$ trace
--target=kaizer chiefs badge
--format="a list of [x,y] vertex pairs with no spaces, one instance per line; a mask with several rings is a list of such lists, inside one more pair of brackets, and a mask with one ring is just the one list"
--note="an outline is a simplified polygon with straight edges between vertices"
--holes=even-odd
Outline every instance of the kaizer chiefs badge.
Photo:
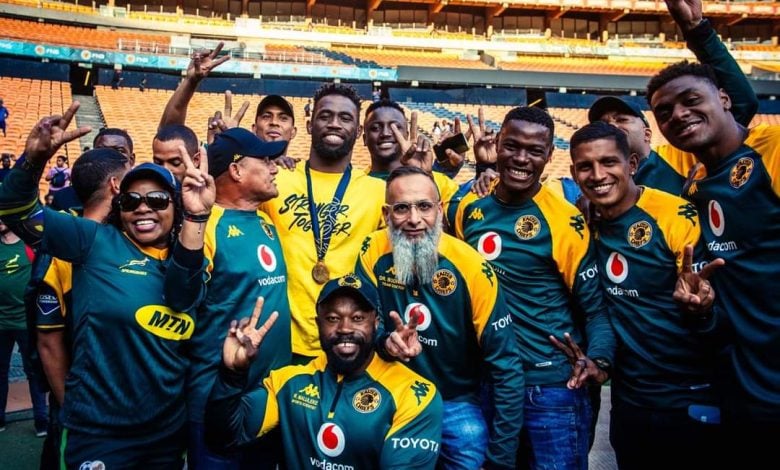
[[440,269],[432,276],[432,285],[433,289],[438,295],[447,296],[453,293],[457,287],[457,280],[452,272],[446,269]]
[[540,232],[541,226],[539,219],[533,215],[522,215],[517,219],[514,227],[516,235],[523,240],[528,240],[534,238]]
[[361,289],[362,283],[358,277],[353,273],[348,273],[338,279],[338,285],[344,287],[351,287],[355,289]]
[[274,238],[273,232],[270,227],[265,221],[261,220],[260,219],[260,224],[261,228],[268,237],[269,239],[273,240]]
[[630,225],[628,232],[627,240],[630,245],[635,248],[639,248],[649,243],[652,237],[652,228],[647,221],[640,221]]
[[731,169],[729,182],[733,188],[737,189],[744,185],[749,179],[754,168],[754,160],[748,157],[744,157],[739,159],[735,166]]
[[378,390],[372,387],[357,392],[353,397],[352,403],[355,410],[361,413],[370,413],[376,410],[380,406],[381,400],[381,396]]

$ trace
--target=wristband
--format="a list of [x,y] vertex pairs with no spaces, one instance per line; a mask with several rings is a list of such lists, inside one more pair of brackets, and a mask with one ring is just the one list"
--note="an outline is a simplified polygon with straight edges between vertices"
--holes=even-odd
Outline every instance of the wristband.
[[185,211],[183,215],[184,220],[197,223],[204,223],[208,221],[210,217],[211,213],[210,211],[204,214],[193,214]]

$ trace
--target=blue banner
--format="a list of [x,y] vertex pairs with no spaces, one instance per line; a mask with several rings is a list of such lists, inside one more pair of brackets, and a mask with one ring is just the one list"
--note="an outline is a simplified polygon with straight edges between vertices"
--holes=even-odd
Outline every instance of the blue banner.
[[[114,52],[30,43],[8,40],[0,40],[0,53],[36,58],[44,58],[68,61],[109,65],[120,64],[124,66],[172,70],[185,70],[189,63],[189,57]],[[219,72],[252,75],[259,74],[277,76],[311,77],[335,79],[398,81],[397,70],[380,68],[361,68],[345,65],[309,65],[247,61],[233,58],[219,67]]]

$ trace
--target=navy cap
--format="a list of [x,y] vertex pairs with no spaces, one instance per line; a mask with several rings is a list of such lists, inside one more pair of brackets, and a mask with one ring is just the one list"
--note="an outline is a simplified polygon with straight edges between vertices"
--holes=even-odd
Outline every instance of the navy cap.
[[129,171],[122,180],[120,186],[120,191],[125,193],[132,182],[144,179],[148,179],[156,181],[160,183],[167,189],[174,193],[178,191],[179,187],[179,183],[171,172],[165,167],[151,163],[142,163]]
[[337,293],[342,293],[348,295],[356,295],[370,306],[379,314],[380,310],[380,304],[376,288],[359,279],[355,274],[350,273],[336,279],[332,279],[325,284],[320,292],[316,305],[319,306]]
[[641,119],[646,127],[650,127],[649,123],[639,106],[633,103],[614,96],[607,96],[599,99],[590,107],[588,114],[588,118],[589,122],[594,122],[600,120],[605,113],[611,111],[616,111],[638,117]]
[[276,106],[283,110],[286,113],[290,115],[293,120],[293,125],[295,119],[293,106],[286,99],[280,95],[268,95],[262,99],[258,105],[255,120],[268,106]]
[[265,142],[253,133],[245,129],[236,127],[216,135],[214,142],[207,147],[209,174],[216,178],[227,170],[230,164],[239,160],[244,157],[263,158],[275,158],[283,154],[286,149],[288,142],[284,141]]

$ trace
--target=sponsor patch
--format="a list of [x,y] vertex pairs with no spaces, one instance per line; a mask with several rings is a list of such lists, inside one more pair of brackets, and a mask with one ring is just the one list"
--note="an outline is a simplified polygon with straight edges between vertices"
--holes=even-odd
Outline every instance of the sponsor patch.
[[522,240],[528,240],[537,236],[541,228],[541,224],[538,218],[533,215],[522,215],[516,220],[514,228],[517,236]]
[[320,428],[317,435],[317,443],[319,450],[329,457],[337,457],[342,453],[345,447],[345,437],[342,429],[337,424],[329,422],[325,422]]
[[148,305],[138,309],[135,314],[135,321],[145,330],[160,338],[172,340],[188,340],[192,335],[195,327],[193,318],[184,313],[175,312],[167,306],[159,305]]
[[370,413],[376,410],[380,406],[381,400],[381,396],[379,392],[376,388],[371,387],[357,392],[353,397],[353,406],[355,410],[361,413]]
[[652,238],[653,231],[651,226],[648,222],[643,220],[633,224],[629,227],[628,232],[627,240],[630,245],[635,248],[639,248],[649,243]]
[[433,289],[438,295],[447,296],[453,293],[457,287],[457,280],[454,274],[450,271],[446,269],[441,269],[435,272],[432,279],[432,285]]

